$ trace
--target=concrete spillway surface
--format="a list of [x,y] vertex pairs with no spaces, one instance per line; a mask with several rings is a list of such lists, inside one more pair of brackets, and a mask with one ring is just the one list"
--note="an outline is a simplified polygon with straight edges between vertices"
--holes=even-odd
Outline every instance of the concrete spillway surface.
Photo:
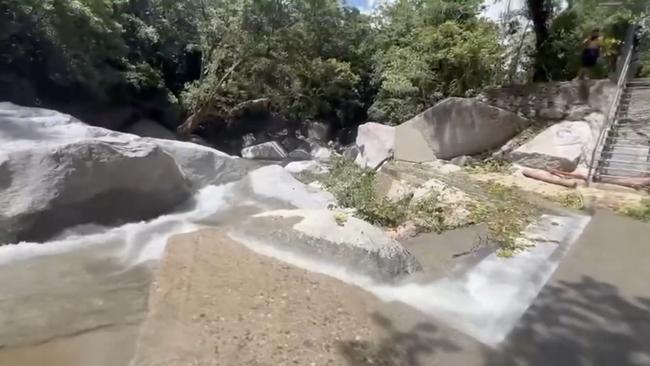
[[[25,243],[0,247],[0,285],[3,290],[0,302],[0,343],[7,349],[46,342],[93,330],[102,331],[133,328],[144,318],[147,310],[147,294],[152,274],[151,270],[162,256],[170,235],[197,230],[203,221],[218,226],[219,222],[209,217],[228,217],[235,222],[237,213],[230,199],[234,185],[220,186],[208,186],[196,194],[193,205],[182,211],[147,222],[129,224],[116,228],[80,227],[63,234],[60,239],[45,243]],[[529,228],[527,236],[532,241],[541,240],[536,236],[544,231],[546,239],[530,250],[512,259],[504,260],[491,254],[461,272],[425,283],[421,281],[392,285],[384,285],[346,270],[299,257],[261,242],[240,241],[254,251],[318,273],[322,273],[361,287],[384,301],[401,301],[489,345],[495,345],[502,341],[534,298],[558,264],[564,252],[589,221],[584,217],[547,216]],[[294,191],[290,194],[277,190],[273,194],[285,200],[307,199]]]

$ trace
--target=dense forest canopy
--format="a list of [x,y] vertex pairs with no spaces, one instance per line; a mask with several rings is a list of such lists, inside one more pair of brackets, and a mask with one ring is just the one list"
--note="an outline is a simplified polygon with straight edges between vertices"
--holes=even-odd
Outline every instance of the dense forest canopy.
[[625,0],[626,6],[604,9],[594,0],[572,0],[564,10],[550,0],[529,0],[523,16],[531,21],[533,33],[526,36],[526,21],[494,22],[481,16],[482,2],[478,0],[399,0],[384,4],[370,15],[335,0],[3,0],[0,4],[0,98],[54,107],[73,101],[79,103],[131,104],[148,118],[165,119],[159,110],[172,110],[170,128],[183,123],[182,132],[191,134],[203,123],[226,123],[237,118],[242,110],[257,106],[289,121],[319,120],[341,129],[369,119],[385,123],[400,123],[447,96],[473,96],[487,86],[510,81],[514,71],[542,80],[565,80],[575,77],[579,64],[580,42],[590,29],[599,26],[611,40],[608,53],[617,54],[617,42],[629,21],[643,14],[642,0]]

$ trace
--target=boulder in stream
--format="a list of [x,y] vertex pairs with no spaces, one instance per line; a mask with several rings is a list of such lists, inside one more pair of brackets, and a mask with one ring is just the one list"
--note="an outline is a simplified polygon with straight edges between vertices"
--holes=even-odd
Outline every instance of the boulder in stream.
[[118,144],[99,140],[87,140],[49,146],[47,141],[37,141],[29,148],[8,152],[0,158],[0,243],[10,243],[20,241],[42,241],[71,226],[90,223],[106,225],[113,225],[153,218],[167,212],[190,197],[191,191],[190,185],[172,156],[153,143],[131,141]]
[[150,219],[169,212],[189,198],[194,191],[208,184],[222,184],[245,177],[253,167],[243,159],[237,159],[210,148],[186,142],[139,137],[87,125],[71,116],[47,109],[21,107],[10,103],[0,103],[0,243],[46,240],[67,228],[84,224],[114,225]]
[[355,162],[362,167],[366,168],[375,169],[379,167],[384,162],[392,157],[395,141],[395,127],[372,122],[368,122],[359,126],[356,141],[356,145],[359,149],[359,153],[355,158]]

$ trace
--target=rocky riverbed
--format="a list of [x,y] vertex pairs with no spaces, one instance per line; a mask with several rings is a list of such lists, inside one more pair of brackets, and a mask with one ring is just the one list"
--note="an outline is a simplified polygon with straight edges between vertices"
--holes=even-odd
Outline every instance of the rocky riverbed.
[[[24,108],[0,103],[0,227],[2,231],[0,251],[0,365],[132,366],[147,365],[426,365],[481,364],[512,344],[523,319],[575,245],[592,219],[587,215],[554,209],[531,221],[518,238],[527,249],[508,259],[500,258],[490,246],[479,245],[486,228],[474,227],[397,241],[381,229],[354,217],[341,218],[334,196],[315,185],[304,185],[292,175],[292,169],[276,165],[264,166],[189,143],[137,137],[92,127],[54,111]],[[625,221],[613,227],[624,236],[644,230]],[[645,290],[637,286],[631,293],[643,295]],[[609,231],[594,243],[602,246]]]

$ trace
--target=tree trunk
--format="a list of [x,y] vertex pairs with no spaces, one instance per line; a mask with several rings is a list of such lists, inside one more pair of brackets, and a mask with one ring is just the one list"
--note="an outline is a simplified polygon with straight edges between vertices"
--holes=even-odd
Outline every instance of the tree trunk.
[[243,61],[239,60],[232,65],[213,88],[211,92],[204,102],[197,106],[195,110],[177,129],[178,134],[182,137],[188,139],[199,126],[203,122],[203,118],[207,115],[217,94],[221,87],[230,77],[235,70]]
[[545,50],[547,41],[549,37],[548,24],[547,24],[550,17],[550,10],[546,0],[527,0],[528,14],[532,22],[536,38],[535,72],[533,77],[534,81],[547,81],[548,77],[545,70],[543,61],[546,53]]

